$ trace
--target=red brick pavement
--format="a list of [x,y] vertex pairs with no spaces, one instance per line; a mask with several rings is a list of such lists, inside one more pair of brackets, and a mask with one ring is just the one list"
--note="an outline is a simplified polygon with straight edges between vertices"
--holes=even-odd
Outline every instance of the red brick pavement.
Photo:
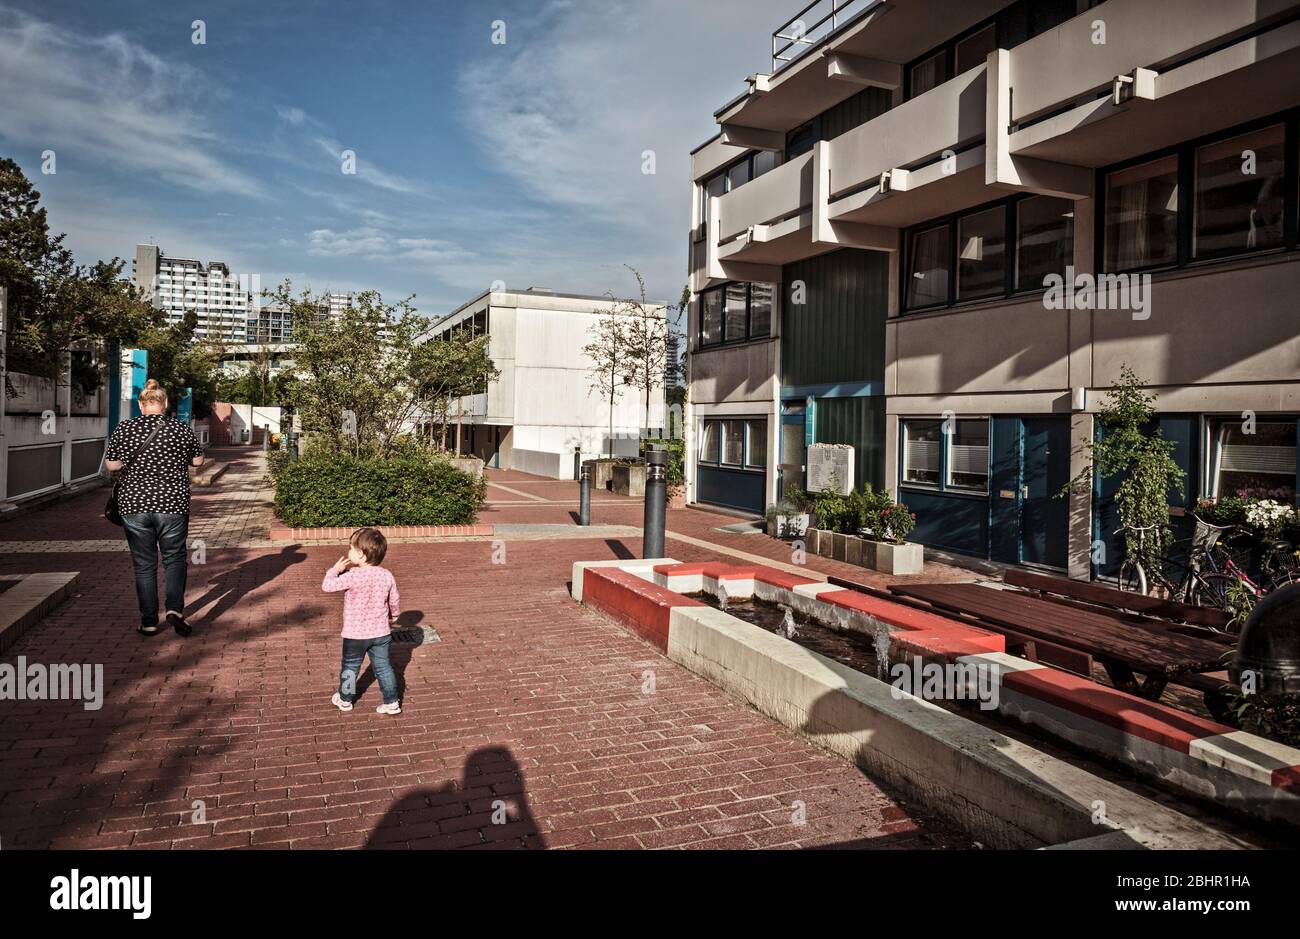
[[[357,710],[342,715],[327,703],[338,671],[340,601],[318,589],[336,546],[208,550],[206,565],[191,567],[189,602],[197,632],[191,639],[138,637],[128,556],[124,553],[0,554],[0,571],[82,570],[81,591],[16,644],[4,661],[103,663],[107,692],[102,710],[86,711],[79,702],[0,701],[0,837],[5,847],[770,847],[957,847],[969,844],[960,834],[913,813],[853,767],[730,698],[600,615],[575,605],[565,589],[572,561],[639,554],[636,542],[575,539],[508,542],[506,564],[492,564],[493,543],[394,544],[387,559],[401,586],[406,618],[437,628],[440,643],[393,650],[405,687],[403,715],[377,716],[378,692],[365,671]],[[0,538],[103,538],[76,508],[101,501],[83,498],[0,527]],[[704,559],[712,552],[678,542],[671,549],[682,560]],[[750,551],[769,541],[761,536],[734,536]],[[706,526],[722,517],[696,512]],[[794,823],[801,802],[807,823]]]

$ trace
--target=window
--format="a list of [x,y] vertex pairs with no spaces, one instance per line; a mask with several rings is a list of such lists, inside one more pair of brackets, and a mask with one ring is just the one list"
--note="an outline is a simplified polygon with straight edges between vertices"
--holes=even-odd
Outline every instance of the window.
[[1197,148],[1195,162],[1195,218],[1193,256],[1199,258],[1282,247],[1284,243],[1285,169],[1285,125],[1278,125]]
[[1246,434],[1240,420],[1224,421],[1212,425],[1214,456],[1212,491],[1216,497],[1241,495],[1260,498],[1270,498],[1288,504],[1295,504],[1297,421],[1265,418],[1255,425],[1253,434]]
[[733,283],[701,293],[700,345],[707,346],[765,338],[770,335],[773,310],[774,285],[763,283]]
[[993,296],[1005,292],[1005,240],[1006,210],[1000,207],[966,216],[959,221],[959,242],[957,295],[959,300],[972,299]]
[[752,178],[757,178],[774,169],[779,163],[779,157],[780,155],[778,151],[758,151],[752,157]]
[[741,420],[728,420],[722,422],[722,463],[739,466],[744,463],[745,421]]
[[708,232],[709,219],[708,210],[710,197],[719,197],[726,192],[727,178],[726,173],[719,173],[707,179],[701,188],[701,203],[700,216],[701,222],[700,237],[705,237]]
[[763,471],[766,465],[766,449],[767,419],[738,418],[734,419],[710,419],[702,421],[699,462],[707,464],[744,470]]
[[745,466],[756,468],[762,468],[766,466],[767,445],[766,435],[767,420],[747,420],[747,436]]
[[716,344],[722,342],[722,323],[723,319],[722,304],[722,291],[712,290],[701,294],[701,345]]
[[943,421],[934,419],[908,420],[903,422],[903,483],[969,493],[987,493],[989,482],[989,420],[985,418],[952,420],[946,435]]
[[727,190],[731,191],[747,183],[751,178],[749,161],[746,159],[735,164],[727,170]]
[[718,463],[720,456],[720,422],[714,421],[704,421],[699,458],[701,462]]
[[904,421],[904,459],[903,478],[905,482],[937,486],[940,480],[942,439],[941,422],[937,420]]
[[725,294],[724,309],[724,342],[732,342],[744,340],[747,336],[748,327],[747,318],[747,309],[748,285],[743,283],[727,285],[724,289]]
[[770,336],[773,307],[774,285],[765,283],[755,283],[750,285],[750,306],[749,325],[750,337],[755,338]]
[[988,492],[989,466],[989,422],[985,420],[956,420],[948,450],[947,473],[947,484],[949,488]]
[[934,88],[948,80],[947,51],[942,51],[912,66],[909,72],[910,90],[909,97],[916,97]]
[[[1073,201],[1043,196],[1017,196],[989,207],[979,208],[940,221],[927,223],[905,235],[904,311],[920,310],[959,302],[1009,296],[1021,291],[1042,291],[1046,274],[1062,274],[1073,261],[1074,208]],[[1013,238],[1014,268],[1008,271],[1008,235]],[[957,234],[955,246],[949,234],[955,229]]]
[[997,48],[995,25],[991,24],[968,38],[956,44],[956,74],[960,75],[969,70],[985,64],[988,55]]
[[1053,273],[1061,274],[1073,261],[1074,204],[1069,200],[1045,196],[1036,196],[1017,202],[1016,285],[1017,290],[1030,290],[1043,287],[1046,276]]
[[915,308],[947,303],[949,298],[949,275],[948,256],[950,252],[949,226],[944,226],[910,234],[908,249],[908,282],[906,288],[906,307]]
[[1105,264],[1108,272],[1136,269],[1176,263],[1179,199],[1178,160],[1175,155],[1109,174],[1106,179],[1105,201]]
[[812,149],[820,135],[819,122],[815,119],[788,132],[786,138],[785,157],[787,161]]

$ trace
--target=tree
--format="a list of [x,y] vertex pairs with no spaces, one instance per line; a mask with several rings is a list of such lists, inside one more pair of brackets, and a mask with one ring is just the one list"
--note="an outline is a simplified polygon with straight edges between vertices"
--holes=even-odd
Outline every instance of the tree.
[[[164,314],[144,298],[140,290],[121,277],[125,262],[116,258],[87,267],[75,265],[71,252],[63,245],[64,235],[51,236],[45,210],[39,206],[40,196],[13,160],[0,159],[0,284],[8,291],[8,365],[11,370],[56,380],[62,372],[64,354],[102,342],[132,345],[163,326]],[[103,372],[95,368],[85,371],[78,385]],[[79,387],[81,394],[95,390]]]
[[[1102,432],[1081,447],[1089,458],[1087,467],[1064,487],[1058,496],[1063,497],[1073,488],[1090,486],[1095,474],[1102,479],[1122,475],[1114,497],[1120,521],[1125,530],[1127,554],[1152,573],[1161,570],[1172,535],[1168,508],[1172,491],[1181,486],[1185,475],[1172,456],[1176,446],[1175,442],[1165,440],[1159,428],[1150,429],[1155,418],[1154,397],[1144,391],[1144,382],[1125,364],[1119,379],[1109,390],[1097,417]],[[1138,528],[1152,528],[1139,540]]]
[[410,371],[415,396],[425,412],[440,426],[440,447],[446,449],[452,402],[469,395],[484,393],[488,384],[500,374],[489,356],[489,336],[475,334],[468,328],[451,331],[447,336],[421,341],[413,351]]
[[617,300],[613,309],[614,315],[624,317],[624,376],[627,383],[642,390],[644,403],[644,427],[650,428],[650,397],[655,388],[663,389],[667,376],[670,327],[666,314],[658,306],[647,303],[644,279],[636,269],[626,265],[638,282],[639,299]]
[[627,382],[626,376],[628,369],[626,360],[628,342],[626,321],[612,311],[608,315],[600,317],[588,330],[590,341],[581,350],[592,362],[589,373],[589,387],[598,393],[609,403],[609,456],[613,455],[614,405],[625,390]]
[[218,397],[218,378],[225,347],[220,342],[196,340],[197,314],[188,310],[179,322],[163,324],[145,331],[135,343],[148,352],[148,371],[168,392],[172,402],[178,402],[187,388],[191,389],[193,413],[195,417],[207,416]]

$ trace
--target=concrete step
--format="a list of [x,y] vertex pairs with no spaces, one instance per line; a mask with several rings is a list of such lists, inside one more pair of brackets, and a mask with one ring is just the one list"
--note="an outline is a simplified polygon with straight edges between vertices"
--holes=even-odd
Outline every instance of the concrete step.
[[192,479],[193,485],[206,486],[212,486],[220,476],[224,474],[229,467],[229,463],[207,460],[197,471]]

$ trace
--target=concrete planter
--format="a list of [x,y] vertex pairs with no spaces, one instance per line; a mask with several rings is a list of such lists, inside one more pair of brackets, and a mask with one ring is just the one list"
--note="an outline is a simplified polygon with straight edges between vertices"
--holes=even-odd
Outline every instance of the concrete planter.
[[618,465],[614,461],[604,460],[591,460],[592,486],[596,489],[609,489],[612,478],[614,466]]
[[667,504],[667,509],[681,509],[686,508],[687,504],[685,486],[679,485],[674,493],[670,489],[670,493]]
[[474,477],[479,477],[483,475],[485,462],[477,457],[463,456],[450,458],[451,464],[457,469]]
[[[817,532],[816,543],[816,553],[820,556],[829,558],[833,558],[834,540],[835,533],[827,530],[819,529],[809,529]],[[812,551],[811,541],[810,543],[808,551]]]
[[891,575],[908,575],[922,573],[924,560],[924,549],[922,544],[907,542],[901,544],[873,541],[862,539],[862,556],[859,563],[863,566]]
[[778,515],[768,519],[768,534],[773,537],[780,538],[806,538],[810,528],[810,518],[809,514],[787,515]]
[[635,497],[643,497],[645,493],[646,468],[644,464],[614,464],[612,468],[611,487],[616,494]]

